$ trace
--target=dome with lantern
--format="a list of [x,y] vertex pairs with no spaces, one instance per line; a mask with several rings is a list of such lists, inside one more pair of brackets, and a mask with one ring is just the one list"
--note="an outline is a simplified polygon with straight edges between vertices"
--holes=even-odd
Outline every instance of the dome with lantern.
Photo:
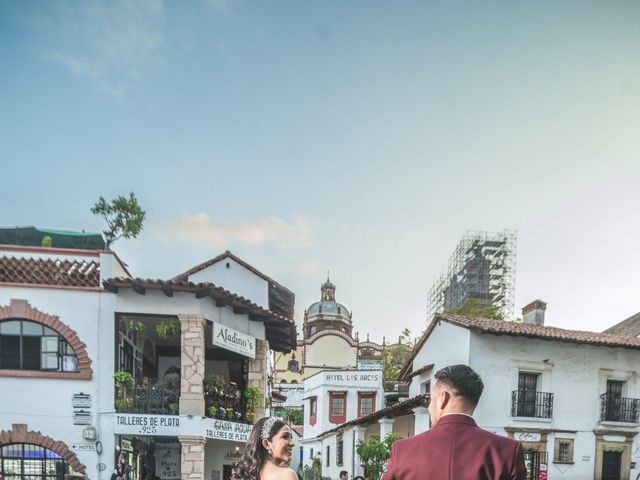
[[332,330],[341,332],[351,337],[352,333],[352,314],[346,307],[335,300],[335,286],[327,276],[327,280],[321,286],[321,297],[320,301],[314,303],[305,311],[303,331],[306,339],[323,330]]

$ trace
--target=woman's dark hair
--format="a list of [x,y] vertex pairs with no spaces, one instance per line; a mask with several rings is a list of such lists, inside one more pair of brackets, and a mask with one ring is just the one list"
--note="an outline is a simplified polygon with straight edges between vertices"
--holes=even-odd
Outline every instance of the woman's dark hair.
[[[237,467],[233,472],[233,478],[240,480],[259,480],[259,476],[267,455],[267,451],[262,444],[263,437],[262,436],[263,424],[271,417],[265,417],[260,419],[254,424],[247,441]],[[276,419],[269,430],[268,434],[264,438],[271,440],[286,424],[280,419]]]

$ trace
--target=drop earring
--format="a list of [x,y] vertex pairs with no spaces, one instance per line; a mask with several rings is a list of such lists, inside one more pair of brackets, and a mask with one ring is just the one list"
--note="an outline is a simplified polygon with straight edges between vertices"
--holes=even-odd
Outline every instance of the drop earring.
[[271,456],[272,455],[272,451],[269,447],[269,449],[267,449],[268,454]]

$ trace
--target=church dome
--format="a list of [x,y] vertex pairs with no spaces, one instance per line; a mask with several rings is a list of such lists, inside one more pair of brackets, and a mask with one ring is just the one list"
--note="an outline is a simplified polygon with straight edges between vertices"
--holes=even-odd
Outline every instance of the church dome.
[[335,286],[328,278],[321,286],[321,297],[320,301],[314,303],[306,310],[304,321],[308,328],[308,335],[312,335],[321,330],[334,330],[351,335],[352,326],[351,313],[345,306],[335,301]]

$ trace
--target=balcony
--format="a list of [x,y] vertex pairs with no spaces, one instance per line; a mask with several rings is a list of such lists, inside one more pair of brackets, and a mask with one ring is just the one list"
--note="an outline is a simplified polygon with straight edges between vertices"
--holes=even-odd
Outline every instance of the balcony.
[[180,381],[178,374],[168,374],[162,379],[150,379],[145,377],[139,384],[133,385],[133,377],[126,372],[116,372],[115,377],[116,392],[115,409],[117,413],[139,413],[161,415],[177,415],[179,407]]
[[640,399],[622,397],[618,395],[605,393],[600,396],[601,400],[600,407],[600,421],[622,422],[631,423],[639,423]]
[[552,419],[553,411],[553,393],[545,392],[522,391],[516,390],[512,392],[511,412],[511,416],[516,417],[543,418]]
[[254,387],[248,387],[242,392],[234,382],[226,382],[223,377],[216,375],[206,375],[203,384],[205,404],[205,414],[207,417],[235,422],[246,423],[253,423],[255,409],[258,403],[261,392]]

